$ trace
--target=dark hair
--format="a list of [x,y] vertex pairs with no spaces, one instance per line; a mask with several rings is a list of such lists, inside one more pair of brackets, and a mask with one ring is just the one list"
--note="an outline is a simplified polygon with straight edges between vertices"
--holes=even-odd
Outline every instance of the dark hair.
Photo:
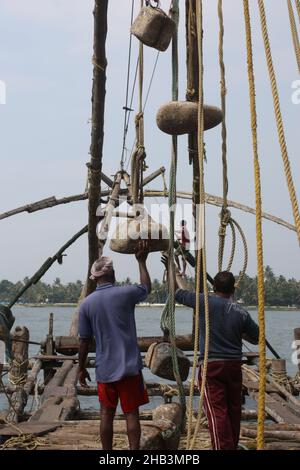
[[100,278],[99,277],[98,282],[100,279],[102,283],[105,282],[112,283],[113,285],[116,281],[115,275],[115,271],[113,269],[111,270]]
[[224,272],[220,272],[215,276],[214,281],[214,290],[221,293],[226,294],[233,294],[235,290],[235,279],[232,273],[227,271],[222,271]]
[[181,225],[183,226],[187,224],[186,220],[181,220]]

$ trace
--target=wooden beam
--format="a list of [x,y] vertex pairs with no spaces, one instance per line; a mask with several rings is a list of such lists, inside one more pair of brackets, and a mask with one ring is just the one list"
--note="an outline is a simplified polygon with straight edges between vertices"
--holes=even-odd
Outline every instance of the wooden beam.
[[[55,348],[56,352],[63,354],[74,354],[78,351],[79,345],[79,338],[75,336],[56,336],[55,339]],[[178,348],[184,351],[189,351],[193,350],[193,344],[191,335],[176,335],[176,344]],[[150,336],[148,337],[142,337],[138,338],[138,342],[139,346],[141,352],[146,352],[151,344],[155,342],[162,342],[162,336]],[[90,346],[90,352],[95,352],[95,343],[91,341]]]
[[[282,219],[263,211],[262,216],[265,219],[280,225],[292,231],[296,231],[296,227],[288,222]],[[243,204],[230,200],[228,200],[228,206],[235,208],[244,212],[249,213],[255,215],[255,209]],[[222,207],[222,198],[217,196],[206,193],[205,199],[207,204],[212,205],[219,207]],[[144,190],[144,197],[168,197],[168,192],[164,192],[160,190]],[[192,199],[192,193],[190,192],[178,191],[176,196],[180,199],[185,199],[189,200]]]
[[37,283],[56,261],[60,261],[65,250],[73,244],[80,237],[87,232],[87,226],[78,232],[67,242],[63,245],[53,257],[49,257],[43,264],[39,269],[28,281],[15,296],[11,301],[7,308],[11,308],[20,298],[28,288]]

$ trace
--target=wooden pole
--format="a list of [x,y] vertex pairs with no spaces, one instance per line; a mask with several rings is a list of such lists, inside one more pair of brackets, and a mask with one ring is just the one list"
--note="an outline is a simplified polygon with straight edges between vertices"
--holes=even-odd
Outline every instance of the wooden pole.
[[[27,397],[24,391],[24,385],[27,379],[28,357],[28,350],[29,330],[25,327],[17,326],[12,335],[12,347],[13,359],[9,375],[9,380],[11,384],[16,386],[16,389],[11,398],[10,408],[7,420],[13,422],[18,422],[22,415],[27,402]],[[18,341],[20,339],[23,341]]]
[[91,266],[98,257],[99,244],[96,229],[99,219],[96,215],[96,212],[100,201],[102,161],[103,151],[105,98],[106,92],[106,68],[107,64],[106,55],[107,17],[108,0],[95,0],[94,13],[94,45],[93,66],[92,109],[92,119],[91,140],[90,153],[91,157],[88,165],[89,173],[88,204],[88,241],[89,245],[88,252],[88,271],[84,295],[85,296],[92,292],[95,288],[95,283],[89,279]]
[[56,261],[61,261],[64,251],[76,241],[80,237],[87,232],[87,226],[86,226],[73,236],[69,241],[65,243],[53,257],[49,257],[43,264],[39,269],[28,281],[22,288],[15,296],[12,300],[8,306],[9,309],[16,303],[28,288],[37,283]]
[[[187,101],[199,102],[199,64],[197,35],[196,20],[196,0],[186,0],[186,39],[187,61],[187,88],[186,97]],[[197,227],[198,210],[200,202],[200,172],[198,160],[198,134],[197,131],[188,135],[189,162],[193,167],[193,190],[192,194],[194,227]],[[202,269],[200,269],[200,291],[203,292]],[[196,264],[198,255],[202,258],[200,249],[195,251]],[[193,317],[193,337],[195,330],[195,314]],[[198,282],[196,278],[194,282]]]
[[79,306],[82,299],[95,290],[96,285],[94,281],[90,279],[90,270],[93,263],[99,256],[99,242],[96,231],[97,225],[99,221],[97,214],[97,209],[100,203],[101,189],[101,179],[103,148],[104,134],[104,118],[105,106],[106,84],[106,69],[107,65],[106,52],[107,20],[108,0],[95,0],[95,4],[93,13],[94,17],[94,45],[93,66],[92,107],[92,117],[91,140],[90,153],[91,157],[88,165],[88,179],[89,183],[88,188],[88,269],[86,281],[81,293],[78,306],[73,316],[70,329],[70,334],[76,337],[78,330]]
[[[82,201],[88,199],[88,193],[81,194],[58,199],[53,196],[43,200],[17,208],[11,211],[0,214],[0,220],[17,214],[23,212],[29,212],[29,213],[45,209],[59,205],[73,202]],[[296,227],[290,223],[269,213],[263,212],[262,217],[267,220],[280,225],[292,231],[296,232]],[[255,209],[235,201],[228,200],[228,206],[250,214],[255,215]],[[222,207],[223,199],[218,196],[206,193],[206,203],[218,207]],[[163,191],[154,189],[149,191],[149,189],[144,191],[144,197],[168,197],[168,192],[166,189]],[[177,191],[177,198],[182,199],[192,199],[192,193],[183,191]],[[111,193],[111,190],[102,190],[99,197],[109,197]],[[129,195],[127,189],[121,189],[119,194],[125,197]],[[148,179],[154,175],[154,173],[144,179],[143,184],[149,183]],[[42,203],[46,200],[45,204]]]

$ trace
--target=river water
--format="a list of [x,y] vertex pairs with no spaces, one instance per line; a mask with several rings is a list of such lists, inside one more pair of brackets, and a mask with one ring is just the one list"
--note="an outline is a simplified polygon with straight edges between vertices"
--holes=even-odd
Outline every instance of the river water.
[[[12,310],[16,318],[15,325],[28,326],[30,333],[30,340],[38,342],[44,340],[48,329],[49,312],[53,312],[54,316],[54,335],[59,336],[64,335],[68,335],[74,307],[25,307],[17,306]],[[279,355],[287,360],[287,367],[289,374],[293,376],[297,371],[297,367],[292,361],[293,348],[292,348],[294,328],[300,327],[300,311],[266,311],[266,326],[267,338]],[[136,307],[136,316],[137,330],[139,336],[161,335],[160,324],[160,316],[162,311],[162,307]],[[192,317],[192,313],[191,309],[180,307],[176,307],[176,330],[178,334],[186,334],[191,333]],[[81,397],[80,399],[82,408],[98,408],[98,402],[96,397]],[[151,374],[148,369],[144,369],[144,376],[147,381],[164,382]],[[7,409],[7,403],[5,398],[1,393],[0,398],[0,409]],[[30,356],[39,353],[39,347],[31,345],[29,352]],[[163,400],[159,397],[152,400],[152,406],[160,404]],[[257,321],[257,311],[251,311],[251,316]],[[255,351],[256,347],[251,345],[251,349]],[[267,357],[273,357],[269,352]],[[90,374],[93,380],[94,374]]]

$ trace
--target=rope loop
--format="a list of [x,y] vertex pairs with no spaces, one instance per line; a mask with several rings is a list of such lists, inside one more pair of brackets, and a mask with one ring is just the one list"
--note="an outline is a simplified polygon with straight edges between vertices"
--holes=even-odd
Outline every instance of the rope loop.
[[220,215],[220,221],[219,236],[225,237],[226,235],[226,229],[231,220],[231,213],[229,209],[223,207],[221,212]]

